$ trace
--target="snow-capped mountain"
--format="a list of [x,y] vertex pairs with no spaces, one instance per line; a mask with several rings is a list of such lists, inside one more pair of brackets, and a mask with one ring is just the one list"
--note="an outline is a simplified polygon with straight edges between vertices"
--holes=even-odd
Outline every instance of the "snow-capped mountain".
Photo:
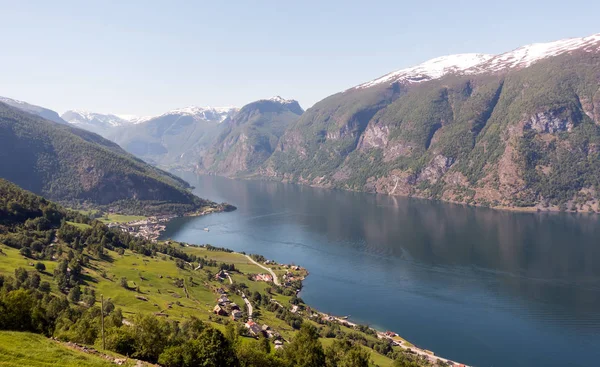
[[233,107],[205,107],[189,106],[182,108],[174,109],[157,116],[143,116],[120,114],[106,114],[98,113],[82,110],[69,110],[63,113],[61,117],[66,121],[81,128],[96,132],[104,136],[112,136],[112,129],[117,128],[143,124],[152,121],[161,121],[165,119],[170,121],[185,117],[190,117],[197,122],[222,122],[226,118],[238,110]]
[[5,97],[0,97],[0,102],[1,102],[24,111],[34,114],[46,119],[62,124],[68,123],[60,117],[55,111],[42,107],[35,105],[30,104],[26,102]]
[[412,84],[439,78],[447,74],[462,72],[486,61],[494,57],[493,55],[485,54],[459,54],[435,58],[413,67],[399,70],[385,75],[372,81],[364,83],[355,88],[366,88],[385,83],[402,82]]
[[403,69],[332,95],[316,103],[286,128],[270,158],[250,174],[317,186],[426,198],[495,207],[549,210],[596,211],[600,193],[593,184],[600,173],[600,166],[589,162],[598,162],[600,133],[600,34],[590,36],[528,45],[498,55],[466,54],[440,57],[413,67]]
[[85,125],[89,124],[101,128],[106,128],[122,126],[130,124],[143,122],[143,121],[149,118],[130,115],[122,115],[104,114],[86,111],[84,110],[69,110],[64,112],[61,117],[69,123],[77,125]]
[[587,52],[591,52],[600,50],[600,33],[591,36],[579,38],[572,38],[546,43],[536,43],[520,47],[512,51],[501,54],[487,60],[467,71],[469,73],[478,73],[494,71],[499,71],[510,68],[522,68],[527,67],[541,60],[578,50]]
[[541,60],[578,50],[589,52],[600,50],[600,33],[586,37],[565,39],[553,42],[532,44],[520,47],[512,51],[498,55],[482,54],[458,54],[435,58],[418,65],[393,72],[371,81],[356,86],[357,89],[367,88],[382,84],[389,84],[397,82],[404,84],[413,84],[441,78],[449,74],[478,74],[488,72],[497,72],[509,69],[528,67]]
[[280,96],[275,96],[265,99],[261,99],[282,104],[286,104],[297,103],[297,101],[292,99],[285,99]]
[[205,107],[191,106],[187,106],[189,107],[180,108],[169,111],[158,117],[170,115],[180,115],[191,116],[196,119],[200,120],[211,121],[211,122],[216,121],[222,122],[224,120],[229,116],[237,111],[238,109],[234,107],[211,107],[209,106]]

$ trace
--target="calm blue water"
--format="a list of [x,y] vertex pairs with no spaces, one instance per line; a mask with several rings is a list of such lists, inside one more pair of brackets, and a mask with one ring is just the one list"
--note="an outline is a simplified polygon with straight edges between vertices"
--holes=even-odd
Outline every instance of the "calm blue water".
[[168,225],[163,237],[198,244],[208,243],[250,253],[258,253],[277,261],[302,265],[310,272],[301,295],[305,302],[323,311],[339,315],[351,315],[351,319],[385,330],[394,330],[418,346],[432,350],[439,355],[476,366],[600,366],[600,216],[591,215],[512,213],[412,199],[320,189],[294,185],[259,181],[238,181],[212,176],[186,176],[200,196],[237,205],[238,211],[197,218],[177,218]]

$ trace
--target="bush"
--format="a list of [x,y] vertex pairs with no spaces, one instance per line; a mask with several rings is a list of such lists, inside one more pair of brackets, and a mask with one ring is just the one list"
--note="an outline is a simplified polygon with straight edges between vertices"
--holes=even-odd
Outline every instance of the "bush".
[[29,258],[31,258],[32,254],[31,249],[28,247],[24,247],[19,250],[21,251],[19,251],[22,256]]
[[40,272],[44,272],[46,270],[46,266],[42,263],[41,262],[37,262],[35,266],[35,269]]

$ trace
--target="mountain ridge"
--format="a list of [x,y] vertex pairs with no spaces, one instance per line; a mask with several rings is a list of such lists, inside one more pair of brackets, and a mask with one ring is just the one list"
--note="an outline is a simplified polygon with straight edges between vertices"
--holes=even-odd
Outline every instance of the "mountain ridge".
[[60,117],[57,112],[40,106],[35,105],[22,101],[6,97],[0,96],[0,102],[24,111],[41,117],[54,122],[61,124],[67,124],[67,122]]
[[[600,144],[600,33],[589,36],[527,45],[499,54],[462,54],[439,57],[411,67],[398,70],[327,97],[304,112],[296,101],[275,97],[255,101],[220,118],[208,118],[196,107],[182,108],[137,125],[115,128],[110,138],[144,160],[162,166],[233,177],[257,177],[333,188],[429,198],[474,205],[545,210],[566,210],[600,211],[600,185],[593,175],[600,175],[600,168],[596,162]],[[285,119],[277,109],[280,105],[289,107]]]
[[256,169],[266,161],[276,148],[279,139],[289,125],[296,121],[304,111],[296,100],[287,100],[278,96],[270,98],[258,100],[245,105],[235,114],[224,120],[222,124],[222,130],[212,143],[210,148],[200,157],[196,169],[208,173],[214,173],[232,176],[249,173]]
[[188,191],[189,184],[178,177],[149,165],[122,150],[118,145],[93,133],[64,124],[58,124],[0,102],[0,176],[9,180],[28,190],[74,206],[91,205],[118,208],[123,212],[184,213],[193,211],[211,202],[196,197]]
[[586,50],[590,52],[598,51],[600,47],[600,32],[591,36],[565,39],[543,43],[535,43],[519,47],[514,50],[495,55],[471,53],[463,54],[453,54],[434,58],[417,65],[392,72],[368,82],[357,85],[352,88],[369,88],[385,82],[393,83],[397,82],[416,83],[440,78],[448,74],[476,74],[494,71],[501,71],[506,69],[527,67],[546,58],[556,56],[576,50]]
[[[254,176],[325,187],[417,197],[501,208],[527,208],[541,210],[597,211],[600,188],[594,175],[599,174],[597,161],[598,127],[600,123],[600,34],[588,37],[525,46],[498,56],[468,56],[468,60],[479,59],[480,63],[445,62],[423,70],[423,65],[398,71],[327,97],[310,108],[283,135],[275,152]],[[490,65],[489,70],[482,70],[479,65]]]

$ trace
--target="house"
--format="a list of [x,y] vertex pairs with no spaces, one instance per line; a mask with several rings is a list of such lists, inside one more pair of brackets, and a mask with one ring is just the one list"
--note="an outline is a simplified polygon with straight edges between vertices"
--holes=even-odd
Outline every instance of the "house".
[[262,332],[261,328],[259,325],[252,321],[247,321],[249,322],[246,322],[245,326],[253,336],[259,336]]
[[278,349],[283,348],[283,342],[280,340],[275,340],[274,345],[275,343],[275,349]]
[[226,310],[221,307],[222,306],[217,305],[213,308],[213,312],[218,315],[223,316],[227,316],[227,314]]
[[297,305],[293,305],[291,311],[293,313],[299,312],[298,311],[298,307]]
[[230,301],[227,296],[223,295],[221,295],[220,298],[217,299],[218,304],[222,306],[223,306],[230,303]]
[[278,332],[271,329],[267,330],[266,331],[267,337],[270,339],[277,339],[281,337],[281,336]]
[[220,270],[215,276],[215,280],[222,281],[226,279],[227,275],[223,270]]
[[273,278],[272,275],[268,274],[258,274],[254,276],[254,280],[257,281],[273,282]]
[[243,313],[238,309],[231,311],[231,316],[233,320],[238,320],[242,318],[243,317]]

